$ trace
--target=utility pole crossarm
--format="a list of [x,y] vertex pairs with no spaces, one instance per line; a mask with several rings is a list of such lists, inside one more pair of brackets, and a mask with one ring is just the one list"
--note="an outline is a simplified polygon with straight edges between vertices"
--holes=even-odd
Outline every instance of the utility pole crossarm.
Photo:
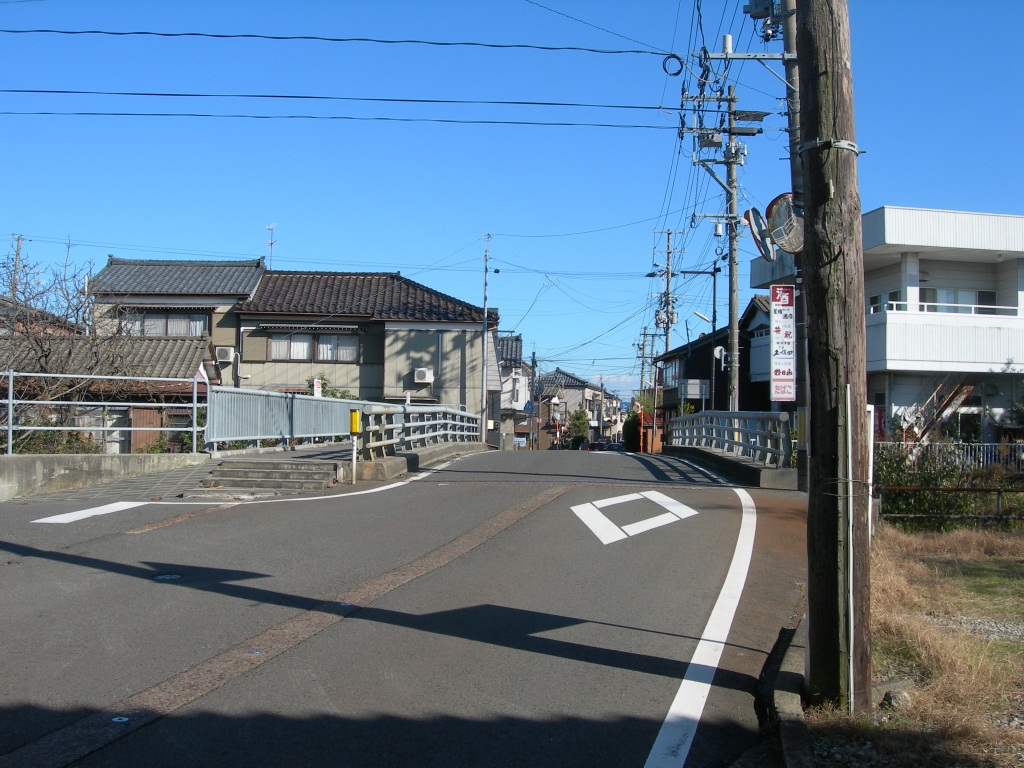
[[733,52],[723,53],[714,53],[708,52],[701,54],[695,54],[710,60],[757,60],[764,61],[775,60],[779,61],[792,60],[796,60],[796,55],[787,53],[776,54],[768,53],[737,53]]

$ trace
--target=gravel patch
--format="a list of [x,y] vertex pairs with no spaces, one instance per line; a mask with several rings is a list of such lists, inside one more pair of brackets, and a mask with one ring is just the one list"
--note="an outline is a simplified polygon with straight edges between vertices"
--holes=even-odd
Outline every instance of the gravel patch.
[[976,618],[965,616],[954,616],[929,614],[927,618],[931,623],[942,626],[960,629],[987,640],[999,640],[1024,641],[1024,623],[1018,622]]

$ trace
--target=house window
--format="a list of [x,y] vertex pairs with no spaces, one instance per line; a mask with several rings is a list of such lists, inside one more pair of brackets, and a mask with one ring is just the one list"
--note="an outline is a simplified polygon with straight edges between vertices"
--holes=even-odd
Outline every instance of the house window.
[[123,317],[123,327],[126,334],[132,336],[163,337],[170,336],[193,337],[203,337],[207,331],[209,316],[205,313],[166,311],[143,310],[126,312]]
[[977,294],[978,314],[997,314],[998,311],[996,307],[997,301],[997,295],[995,291],[983,290],[979,290]]
[[287,333],[289,334],[271,334],[271,360],[284,360],[333,362],[354,363],[358,362],[359,343],[356,335],[336,334]]
[[679,377],[679,363],[678,359],[673,359],[665,362],[663,387],[668,388],[677,386]]
[[358,337],[354,335],[330,334],[322,334],[317,336],[317,361],[324,361],[353,363],[358,362],[358,354],[359,348]]
[[897,309],[901,298],[901,293],[899,290],[891,291],[886,294],[880,294],[869,297],[869,313],[873,314]]
[[[976,311],[980,314],[994,314],[996,310],[992,307],[996,301],[996,291],[946,288],[921,288],[921,300],[926,303],[922,306],[922,311],[971,314]],[[985,309],[977,307],[981,304]]]

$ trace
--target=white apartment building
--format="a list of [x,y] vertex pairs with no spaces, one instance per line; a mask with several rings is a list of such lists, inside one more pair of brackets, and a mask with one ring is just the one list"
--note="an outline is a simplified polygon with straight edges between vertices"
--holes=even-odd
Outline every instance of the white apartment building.
[[[995,442],[1024,436],[1024,426],[1013,406],[1024,401],[1024,216],[892,207],[882,207],[863,215],[867,390],[870,402],[875,406],[879,429],[895,437],[924,438],[937,431],[968,442]],[[792,257],[770,264],[760,259],[751,263],[751,286],[761,288],[776,282],[792,282]]]

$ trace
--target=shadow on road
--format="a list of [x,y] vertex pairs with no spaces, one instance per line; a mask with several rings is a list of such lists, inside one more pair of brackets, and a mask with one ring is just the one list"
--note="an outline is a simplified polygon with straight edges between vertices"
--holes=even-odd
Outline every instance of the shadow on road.
[[[260,712],[258,702],[253,702],[254,714],[239,716],[190,708],[189,712],[154,720],[152,712],[137,713],[137,718],[153,721],[149,726],[132,730],[133,718],[123,724],[113,723],[111,713],[85,709],[60,710],[30,706],[0,707],[0,721],[14,725],[30,721],[72,724],[96,720],[126,734],[87,754],[76,754],[90,745],[78,743],[79,750],[66,748],[67,739],[39,742],[0,757],[1,768],[138,768],[178,768],[185,766],[208,768],[290,768],[336,766],[359,768],[486,766],[496,768],[531,766],[557,768],[642,765],[662,723],[636,717],[597,720],[578,717],[450,717],[413,718],[390,714],[362,717],[327,714],[304,717]],[[736,755],[735,732],[727,741],[720,726],[702,725],[690,756],[718,752],[718,760],[701,764],[722,765],[722,753]]]

